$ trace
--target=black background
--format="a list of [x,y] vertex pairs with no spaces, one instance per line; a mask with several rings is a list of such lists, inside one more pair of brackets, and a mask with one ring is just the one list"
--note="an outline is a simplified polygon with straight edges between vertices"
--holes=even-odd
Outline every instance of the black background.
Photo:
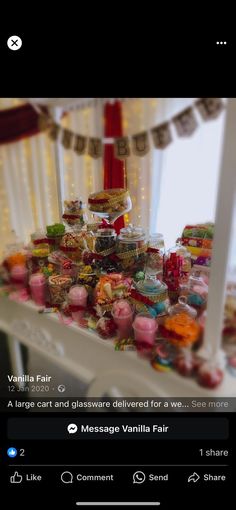
[[[44,482],[38,486],[30,483],[23,483],[18,486],[11,486],[11,499],[12,509],[14,505],[24,504],[25,509],[32,508],[32,502],[36,502],[36,509],[39,503],[52,505],[68,509],[75,508],[75,501],[161,501],[161,508],[173,508],[173,504],[181,503],[180,508],[195,508],[208,498],[216,508],[220,508],[233,485],[233,475],[232,460],[235,453],[233,442],[233,436],[236,424],[235,413],[202,413],[198,415],[190,413],[175,413],[171,414],[157,413],[157,423],[164,422],[166,418],[185,419],[220,418],[226,416],[230,423],[230,440],[216,440],[212,439],[193,441],[172,440],[168,441],[126,440],[73,441],[69,440],[33,441],[22,440],[15,441],[6,439],[7,416],[2,417],[1,424],[1,437],[5,437],[2,451],[1,462],[4,467],[4,483],[2,487],[9,488],[9,477],[17,468],[19,472],[24,472],[24,467],[6,469],[7,465],[20,464],[47,464],[41,468],[37,467],[27,468],[25,472],[32,472],[43,473],[45,478]],[[60,482],[60,473],[65,470],[71,471],[74,475],[80,472],[91,474],[102,474],[115,473],[116,482],[77,482],[66,485]],[[149,482],[139,485],[132,483],[132,473],[138,470],[148,473],[153,472],[162,474],[169,473],[169,482]],[[187,483],[187,477],[195,471],[201,475],[207,472],[214,474],[227,474],[227,482],[207,482]],[[208,449],[229,450],[229,457],[200,457],[199,448]],[[73,422],[78,418],[98,419],[99,413],[60,414],[60,418],[65,418]],[[124,413],[122,417],[124,422],[128,417],[135,418],[142,422],[149,418],[154,419],[154,413]],[[11,446],[25,449],[25,457],[19,457],[12,459],[7,458],[6,449]],[[110,465],[119,464],[117,468],[108,467],[96,468],[87,465],[106,464]],[[146,467],[160,464],[180,464],[183,466],[169,467]],[[107,418],[121,419],[116,413],[108,413]],[[69,467],[52,467],[51,464],[65,464]],[[217,467],[220,464],[230,464],[229,468]],[[207,464],[212,464],[216,467],[204,467]],[[85,467],[73,467],[76,463]],[[44,413],[45,418],[53,415]],[[18,413],[17,417],[27,415]],[[53,419],[58,419],[54,412]],[[107,420],[103,413],[102,420]]]

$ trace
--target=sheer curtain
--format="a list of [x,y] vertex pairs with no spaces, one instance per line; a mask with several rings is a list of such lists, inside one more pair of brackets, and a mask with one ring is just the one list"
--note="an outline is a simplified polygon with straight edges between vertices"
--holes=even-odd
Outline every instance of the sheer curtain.
[[[149,140],[150,146],[150,151],[143,157],[139,157],[132,154],[127,160],[126,164],[127,178],[127,184],[131,194],[133,208],[129,215],[130,221],[135,225],[140,225],[146,230],[155,231],[156,225],[156,213],[160,195],[162,171],[161,170],[162,152],[155,150],[151,139]],[[152,98],[136,99],[129,99],[123,102],[123,128],[125,136],[130,136],[151,128],[162,121],[166,105],[164,100]]]
[[1,224],[1,233],[6,243],[8,242],[8,236],[11,230],[14,230],[20,239],[25,242],[29,241],[30,233],[37,228],[44,227],[48,223],[54,222],[58,220],[58,209],[56,185],[54,153],[54,146],[44,134],[41,134],[18,142],[0,146],[0,172],[1,188],[0,199],[4,214]]

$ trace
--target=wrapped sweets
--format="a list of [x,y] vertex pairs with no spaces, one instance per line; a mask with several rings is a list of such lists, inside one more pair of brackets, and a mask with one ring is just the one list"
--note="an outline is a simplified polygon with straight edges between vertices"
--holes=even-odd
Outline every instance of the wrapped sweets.
[[147,245],[147,241],[145,232],[142,228],[130,226],[121,229],[117,241],[116,254],[120,262],[120,266],[123,272],[130,274],[134,274],[141,271],[144,271],[146,258]]
[[195,320],[191,317],[185,312],[181,312],[183,313],[176,314],[170,317],[168,317],[164,320],[164,324],[160,325],[160,330],[164,337],[168,339],[169,342],[178,347],[186,347],[190,346],[197,341],[200,333],[200,327]]
[[94,288],[95,288],[98,281],[98,278],[97,274],[94,270],[90,265],[84,265],[80,264],[78,265],[77,278],[77,283],[81,285],[85,286],[86,289],[89,295],[90,300],[92,300]]
[[112,273],[112,274],[101,276],[96,287],[95,292],[95,303],[100,306],[105,310],[112,310],[112,304],[118,299],[122,299],[126,298],[130,295],[132,279],[126,278],[121,274],[117,273]]
[[81,259],[83,250],[87,249],[87,246],[85,237],[85,233],[80,232],[82,233],[66,233],[63,237],[61,241],[60,248],[63,252],[67,254],[67,256],[73,260],[79,260]]
[[65,226],[60,223],[56,223],[52,225],[48,225],[46,228],[47,234],[47,239],[50,247],[50,251],[53,251],[59,248],[61,241],[62,238],[65,232]]
[[132,324],[133,320],[134,310],[132,306],[129,302],[121,299],[122,300],[117,301],[113,304],[112,311],[112,315],[118,329],[119,335],[119,339],[127,339],[131,336],[132,332]]
[[212,248],[213,239],[214,233],[214,223],[205,223],[207,224],[188,225],[184,228],[181,240],[181,244],[185,246],[191,255],[192,263],[197,266],[210,267],[211,262]]
[[138,352],[144,355],[148,355],[152,350],[154,346],[156,337],[156,333],[158,328],[158,325],[155,319],[151,315],[143,313],[141,313],[136,316],[134,321],[133,326],[135,337],[135,341]]
[[51,304],[56,306],[61,304],[65,301],[67,293],[72,283],[72,279],[68,276],[65,276],[58,275],[54,276],[50,276],[48,280],[50,295],[51,300]]
[[72,226],[79,225],[82,227],[85,223],[85,207],[81,200],[77,199],[73,200],[65,200],[64,203],[65,210],[63,215],[62,217],[66,222],[67,224]]
[[158,279],[161,280],[163,279],[163,261],[165,248],[164,245],[164,239],[162,234],[157,233],[155,234],[150,234],[148,242],[147,255],[146,259],[145,272],[146,274]]
[[69,308],[72,316],[73,320],[79,323],[79,321],[83,318],[85,309],[86,309],[87,303],[88,293],[85,287],[80,285],[75,285],[70,288],[68,295]]
[[46,284],[46,280],[45,276],[41,273],[36,273],[30,276],[29,283],[30,288],[31,296],[33,300],[36,304],[41,306],[45,306],[46,302],[46,288],[47,288]]
[[78,270],[78,265],[74,262],[66,255],[62,252],[58,250],[59,251],[55,251],[49,255],[48,260],[56,269],[58,273],[69,276],[73,279],[76,279],[77,274]]

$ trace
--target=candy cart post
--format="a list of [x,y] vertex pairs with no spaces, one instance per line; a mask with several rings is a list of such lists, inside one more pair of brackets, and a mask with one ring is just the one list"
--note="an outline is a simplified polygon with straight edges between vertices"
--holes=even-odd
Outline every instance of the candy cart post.
[[236,152],[234,136],[236,123],[236,98],[232,98],[228,100],[221,166],[219,181],[214,234],[213,251],[210,278],[207,311],[207,319],[203,346],[201,350],[201,355],[214,364],[224,364],[224,356],[221,347],[221,337],[225,298],[227,269],[232,231],[233,213],[236,195]]

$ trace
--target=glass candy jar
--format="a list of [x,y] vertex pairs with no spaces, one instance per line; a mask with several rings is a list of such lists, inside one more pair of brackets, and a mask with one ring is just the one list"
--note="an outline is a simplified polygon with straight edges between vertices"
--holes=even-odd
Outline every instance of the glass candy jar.
[[145,232],[142,228],[130,226],[121,229],[118,237],[117,244],[116,254],[120,261],[121,270],[126,273],[134,274],[138,272],[143,272],[145,268],[147,245],[147,241]]
[[191,256],[187,249],[183,247],[180,243],[177,243],[176,246],[170,249],[165,253],[164,258],[163,278],[168,287],[169,294],[170,298],[173,302],[177,301],[179,295],[180,285],[186,283],[188,280],[191,268]]
[[47,264],[48,256],[50,252],[48,241],[46,237],[45,232],[41,230],[37,231],[31,235],[32,247],[32,257],[30,261],[29,259],[29,266],[30,272],[35,272],[46,265]]
[[192,307],[187,304],[187,297],[185,296],[180,296],[178,299],[178,303],[168,308],[168,314],[171,316],[185,312],[184,313],[195,319],[197,315],[197,311]]
[[65,233],[65,227],[63,224],[59,223],[55,223],[55,224],[46,226],[47,236],[47,241],[49,245],[50,249],[50,252],[54,251],[58,249],[59,249],[62,238]]
[[107,256],[115,252],[117,233],[116,235],[115,229],[109,228],[99,228],[95,234],[95,252],[101,255],[106,256]]
[[65,222],[70,226],[72,227],[74,226],[78,226],[82,227],[85,223],[86,219],[85,210],[85,204],[83,204],[82,200],[77,198],[73,200],[65,200],[64,203],[64,213],[62,217]]
[[147,312],[154,317],[166,315],[170,303],[168,296],[168,290],[166,284],[158,280],[154,281],[150,278],[145,278],[145,281],[140,281],[135,284],[136,290],[132,294],[132,300],[138,312]]
[[155,233],[150,235],[148,243],[145,271],[147,275],[157,279],[162,280],[163,276],[163,260],[165,248],[164,245],[164,240],[163,235],[159,233]]
[[196,309],[199,315],[206,307],[208,291],[208,287],[201,276],[199,271],[195,271],[189,278],[187,294],[187,300],[188,304]]
[[104,190],[90,194],[88,200],[88,207],[90,211],[98,217],[107,218],[109,222],[114,221],[119,217],[131,210],[132,206],[130,195],[128,190],[120,188],[110,189]]

